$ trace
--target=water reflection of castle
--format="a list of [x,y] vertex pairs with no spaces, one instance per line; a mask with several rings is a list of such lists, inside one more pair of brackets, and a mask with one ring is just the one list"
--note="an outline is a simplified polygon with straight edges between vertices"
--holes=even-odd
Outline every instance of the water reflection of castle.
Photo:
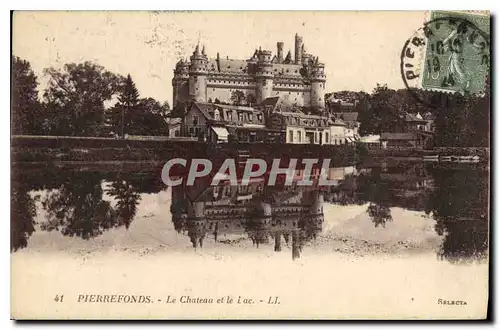
[[[265,242],[274,243],[276,250],[286,249],[285,243],[292,246],[293,257],[298,257],[301,248],[321,230],[322,211],[321,202],[339,205],[368,205],[367,212],[376,227],[392,220],[391,209],[395,207],[427,213],[436,221],[434,230],[443,237],[443,243],[438,255],[451,261],[481,258],[489,254],[489,170],[468,167],[434,164],[389,162],[370,166],[334,168],[330,169],[328,175],[329,180],[335,180],[335,185],[322,190],[312,187],[267,187],[257,182],[247,187],[226,185],[211,187],[201,184],[185,189],[177,187],[173,190],[172,213],[176,229],[186,233],[198,248],[208,236],[224,243],[230,242],[235,243],[231,236],[238,236],[237,241],[249,238],[257,245]],[[123,226],[129,230],[136,230],[134,224],[137,210],[144,208],[143,194],[159,194],[166,188],[156,172],[128,173],[111,173],[104,171],[73,171],[61,169],[49,171],[34,169],[29,171],[14,171],[11,187],[11,251],[27,248],[32,236],[44,231],[56,231],[75,240],[81,239],[88,240]],[[38,204],[35,198],[40,191],[44,191]]]
[[242,236],[247,235],[257,247],[261,244],[267,244],[274,240],[274,251],[281,251],[283,241],[292,247],[292,255],[293,259],[300,257],[300,253],[305,243],[315,238],[317,234],[321,231],[324,218],[323,211],[323,194],[316,184],[309,186],[298,186],[296,181],[292,186],[265,186],[265,180],[256,180],[245,186],[241,185],[237,186],[222,182],[217,186],[211,186],[207,183],[188,187],[174,187],[172,191],[172,204],[171,209],[173,222],[177,231],[187,234],[195,248],[202,246],[205,239],[211,236],[216,241],[234,235]]

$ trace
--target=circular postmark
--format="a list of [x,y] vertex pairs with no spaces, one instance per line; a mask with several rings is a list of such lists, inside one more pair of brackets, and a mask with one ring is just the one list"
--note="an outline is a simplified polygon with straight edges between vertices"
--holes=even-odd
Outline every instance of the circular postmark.
[[460,93],[464,95],[484,95],[486,84],[490,70],[490,51],[489,26],[489,16],[483,16],[463,13],[433,12],[430,20],[414,33],[405,43],[401,53],[400,69],[403,82],[410,94],[420,102],[434,108],[439,107],[439,103],[429,102],[422,91],[431,91],[441,93]]

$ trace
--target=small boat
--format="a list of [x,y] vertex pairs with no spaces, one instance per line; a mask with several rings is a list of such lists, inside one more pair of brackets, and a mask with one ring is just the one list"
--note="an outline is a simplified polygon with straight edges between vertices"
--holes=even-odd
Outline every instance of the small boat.
[[458,156],[451,156],[451,161],[453,161],[458,162],[460,159],[460,157]]
[[452,157],[450,156],[442,156],[438,159],[441,161],[451,161],[452,159]]

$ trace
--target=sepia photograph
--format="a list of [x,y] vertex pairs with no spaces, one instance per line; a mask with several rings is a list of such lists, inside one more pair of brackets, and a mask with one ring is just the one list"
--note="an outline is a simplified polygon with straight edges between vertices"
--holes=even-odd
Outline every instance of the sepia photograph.
[[15,11],[11,13],[10,218],[11,318],[15,320],[486,320],[489,303],[490,236],[491,52],[490,11],[427,11]]

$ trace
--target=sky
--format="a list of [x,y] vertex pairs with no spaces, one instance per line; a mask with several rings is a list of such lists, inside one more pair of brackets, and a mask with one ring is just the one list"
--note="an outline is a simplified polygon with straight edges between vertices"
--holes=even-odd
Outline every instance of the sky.
[[426,13],[414,11],[318,12],[285,11],[209,12],[141,12],[127,11],[115,12],[93,11],[69,12],[34,12],[26,11],[14,13],[12,46],[13,54],[29,61],[39,79],[41,91],[46,86],[47,78],[43,73],[44,68],[52,67],[58,69],[69,63],[92,61],[104,66],[109,71],[123,75],[131,74],[142,97],[152,97],[162,102],[166,100],[172,105],[172,86],[173,70],[178,59],[189,57],[198,42],[205,45],[207,56],[215,58],[218,51],[220,56],[241,59],[248,59],[256,48],[269,49],[275,54],[277,41],[284,41],[284,54],[291,50],[294,55],[294,33],[302,35],[307,52],[319,57],[320,62],[324,62],[327,79],[325,92],[348,90],[371,92],[377,83],[387,83],[390,88],[404,88],[399,69],[400,54],[406,40],[421,27],[426,17]]

